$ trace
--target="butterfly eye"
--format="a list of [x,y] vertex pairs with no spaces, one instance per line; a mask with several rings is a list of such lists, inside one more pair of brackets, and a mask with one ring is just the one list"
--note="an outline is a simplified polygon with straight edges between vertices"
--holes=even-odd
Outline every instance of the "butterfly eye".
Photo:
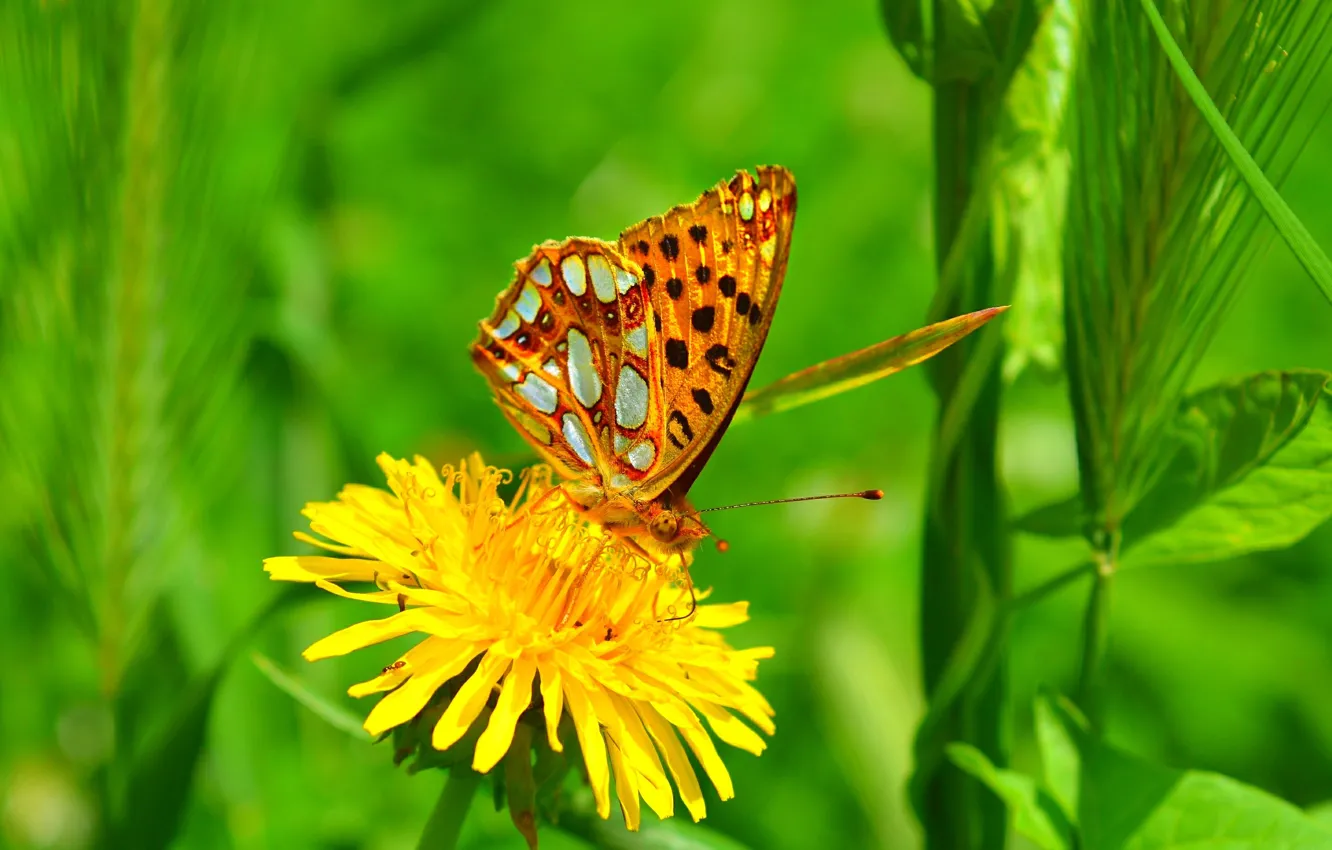
[[662,514],[652,521],[649,529],[652,536],[660,542],[667,543],[672,542],[679,533],[679,519],[673,514]]

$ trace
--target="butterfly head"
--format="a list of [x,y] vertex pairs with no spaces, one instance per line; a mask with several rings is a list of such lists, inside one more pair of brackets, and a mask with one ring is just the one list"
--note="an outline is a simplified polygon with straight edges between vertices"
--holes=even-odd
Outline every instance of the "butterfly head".
[[695,547],[699,540],[710,535],[711,531],[691,508],[681,509],[664,505],[658,502],[648,503],[646,521],[647,531],[662,550],[671,554],[689,551]]

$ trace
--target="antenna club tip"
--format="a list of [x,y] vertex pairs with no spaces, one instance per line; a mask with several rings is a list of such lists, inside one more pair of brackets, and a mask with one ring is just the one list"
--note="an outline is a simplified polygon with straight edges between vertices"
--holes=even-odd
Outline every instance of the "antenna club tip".
[[725,553],[729,551],[730,545],[728,541],[720,538],[716,540],[715,546],[717,551],[721,553]]
[[865,490],[861,495],[861,497],[867,500],[876,501],[881,500],[884,496],[884,491],[880,489]]

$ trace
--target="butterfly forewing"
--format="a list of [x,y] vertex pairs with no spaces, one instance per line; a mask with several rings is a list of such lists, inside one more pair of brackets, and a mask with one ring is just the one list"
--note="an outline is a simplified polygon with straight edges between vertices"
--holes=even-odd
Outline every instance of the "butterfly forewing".
[[682,496],[700,471],[734,413],[767,334],[784,275],[795,208],[795,181],[784,168],[759,168],[757,179],[744,172],[704,193],[694,204],[679,206],[623,232],[618,245],[585,237],[545,243],[517,265],[517,278],[501,296],[472,348],[473,359],[492,385],[502,410],[515,426],[562,475],[642,503],[668,491]]
[[622,252],[640,265],[654,312],[652,349],[660,351],[665,365],[659,385],[653,385],[653,399],[664,425],[661,453],[651,475],[635,496],[650,499],[668,488],[682,496],[692,484],[723,433],[743,393],[767,335],[783,282],[796,206],[795,184],[791,173],[781,167],[761,167],[756,180],[744,171],[706,192],[695,204],[680,206],[626,230],[619,239]]

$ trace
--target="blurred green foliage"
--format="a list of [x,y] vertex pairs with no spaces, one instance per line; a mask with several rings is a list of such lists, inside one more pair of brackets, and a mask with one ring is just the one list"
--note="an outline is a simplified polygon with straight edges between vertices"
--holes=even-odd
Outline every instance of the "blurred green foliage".
[[[533,242],[577,233],[606,237],[760,161],[791,167],[802,194],[786,290],[753,385],[924,324],[934,292],[931,93],[894,52],[876,5],[734,0],[639,6],[599,2],[261,4],[152,0],[124,3],[0,3],[0,530],[0,635],[8,655],[0,704],[0,834],[14,847],[85,847],[100,836],[143,847],[180,823],[179,847],[410,847],[443,781],[394,768],[389,750],[351,738],[276,688],[238,649],[251,646],[357,715],[369,707],[337,695],[394,657],[396,645],[298,668],[299,651],[358,614],[326,593],[278,595],[259,568],[263,556],[303,551],[290,535],[304,501],[329,499],[346,480],[378,485],[377,451],[451,461],[476,448],[505,465],[530,459],[465,356],[476,326]],[[905,791],[915,727],[924,712],[917,630],[922,515],[935,404],[922,369],[730,432],[692,493],[698,505],[882,486],[884,502],[761,507],[716,517],[729,554],[702,553],[695,575],[723,600],[751,599],[753,620],[732,636],[739,645],[775,645],[758,683],[777,710],[778,733],[761,759],[728,752],[737,798],[710,802],[706,826],[749,847],[916,847]],[[1332,798],[1331,528],[1322,527],[1291,548],[1197,565],[1125,572],[1117,580],[1100,687],[1107,738],[1158,763],[1215,770],[1307,807]],[[1188,388],[1267,369],[1332,368],[1328,307],[1283,244],[1254,258]],[[1027,357],[1009,370],[999,443],[1001,479],[1017,516],[1075,491],[1079,472],[1065,384],[1022,364],[1051,364],[1051,322],[1023,320],[1005,341]],[[1083,594],[1060,592],[1012,620],[1008,659],[1014,769],[1041,774],[1030,707],[1039,686],[1074,689]],[[1283,184],[1283,194],[1322,246],[1332,245],[1332,124],[1321,124]],[[1019,592],[1084,558],[1082,542],[1022,536],[1012,559]],[[506,814],[477,803],[463,846],[523,847]],[[1014,182],[1000,209],[1049,211],[1042,198],[1018,191],[1060,176],[1058,161]],[[960,39],[968,76],[988,68],[984,39]],[[205,741],[198,763],[173,757],[195,734]],[[581,839],[546,830],[543,847],[586,847]],[[1018,251],[1044,246],[1040,227],[1022,235]],[[1041,118],[1015,110],[1019,130]]]

